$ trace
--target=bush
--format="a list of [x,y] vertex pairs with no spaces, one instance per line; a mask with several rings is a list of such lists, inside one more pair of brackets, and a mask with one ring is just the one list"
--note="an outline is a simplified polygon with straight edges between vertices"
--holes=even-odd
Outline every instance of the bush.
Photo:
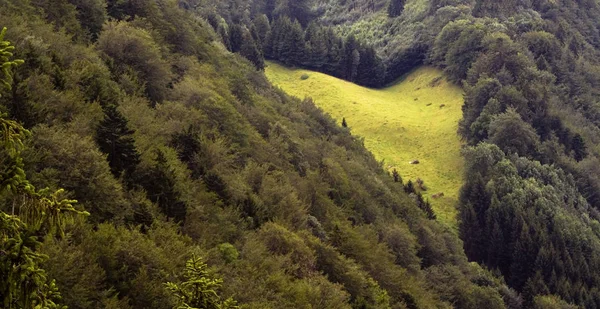
[[303,74],[300,79],[303,80],[307,80],[310,76],[307,74]]
[[222,257],[225,261],[227,263],[231,263],[237,260],[239,256],[239,252],[237,250],[232,244],[228,243],[223,243],[218,246],[218,250],[220,251]]

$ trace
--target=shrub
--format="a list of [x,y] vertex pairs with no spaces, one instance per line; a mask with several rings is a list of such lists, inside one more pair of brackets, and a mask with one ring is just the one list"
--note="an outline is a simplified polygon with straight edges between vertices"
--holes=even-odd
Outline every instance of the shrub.
[[218,250],[220,251],[222,257],[225,261],[227,263],[231,263],[237,260],[239,256],[239,252],[237,250],[232,244],[228,243],[223,243],[218,246]]

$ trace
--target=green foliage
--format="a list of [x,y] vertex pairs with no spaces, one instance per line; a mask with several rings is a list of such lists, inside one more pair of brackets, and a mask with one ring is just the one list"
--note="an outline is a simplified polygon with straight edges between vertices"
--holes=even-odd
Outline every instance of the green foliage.
[[[2,76],[0,80],[2,84],[5,89],[10,90],[12,85],[13,78],[12,69],[17,66],[24,63],[24,61],[19,59],[12,59],[14,47],[10,42],[5,40],[7,28],[3,28],[0,34],[0,62],[2,65]],[[4,133],[8,135],[8,127],[5,125],[3,125]],[[5,142],[11,138],[6,136],[5,136]]]
[[100,123],[97,129],[95,139],[98,144],[101,151],[108,155],[107,159],[113,175],[117,178],[123,176],[130,182],[132,175],[140,161],[139,154],[135,147],[133,138],[130,136],[135,132],[128,128],[127,120],[117,109],[115,105],[109,105],[104,108],[104,118]]
[[[0,210],[11,214],[12,205],[26,226],[43,226],[36,240],[41,243],[33,253],[45,254],[45,285],[53,278],[63,293],[62,303],[73,308],[146,308],[197,307],[200,296],[221,306],[231,296],[246,308],[356,308],[449,307],[455,299],[470,299],[463,291],[472,290],[477,305],[493,307],[500,296],[501,285],[488,288],[477,281],[481,276],[471,271],[456,234],[427,217],[382,169],[380,163],[364,148],[363,141],[340,127],[309,100],[295,100],[269,84],[264,75],[248,62],[227,52],[220,42],[231,38],[233,24],[242,28],[240,52],[250,59],[262,52],[282,52],[288,62],[354,78],[358,83],[379,82],[385,74],[381,57],[388,54],[356,34],[354,43],[334,27],[309,26],[314,8],[298,6],[309,2],[277,1],[214,1],[134,0],[70,2],[35,1],[48,8],[43,14],[27,1],[0,1],[0,16],[12,28],[7,34],[19,48],[17,56],[28,61],[17,69],[11,93],[6,93],[0,104],[18,122],[4,122],[15,130],[6,136],[17,136],[26,131],[15,125],[21,120],[34,134],[22,147],[23,164],[16,170],[13,158],[2,153],[1,168],[19,177],[26,171],[34,186],[66,189],[58,196],[44,194],[44,204],[67,208],[69,201],[78,199],[77,208],[91,211],[89,222],[77,217],[52,222],[56,210],[43,212],[50,217],[40,221],[27,214],[39,198],[16,198],[6,189],[0,196]],[[443,281],[449,292],[431,285],[425,269],[435,267],[458,269],[450,280]],[[95,139],[99,134],[123,147],[117,164],[112,164]],[[180,284],[176,275],[191,256],[206,256],[206,264],[194,263]],[[394,28],[406,17],[413,18],[421,3],[409,3]],[[423,60],[425,46],[397,57]],[[117,166],[132,177],[116,177],[110,168]],[[224,278],[221,284],[208,269],[209,264]],[[203,19],[215,12],[231,11],[220,18]],[[580,132],[589,151],[593,151],[584,132]],[[87,39],[97,32],[98,38],[92,46]],[[375,7],[385,9],[385,1],[375,1]],[[279,30],[273,25],[290,17]],[[359,126],[358,118],[352,116],[353,129]],[[525,122],[530,114],[517,110]],[[533,94],[518,88],[526,99]],[[574,135],[565,134],[565,140],[575,140]],[[60,229],[66,237],[53,237]],[[170,292],[162,285],[172,281]],[[316,72],[306,83],[317,81]],[[391,48],[393,53],[407,46]]]
[[104,24],[108,18],[107,17],[106,7],[107,5],[105,1],[101,0],[94,0],[90,1],[86,0],[69,0],[70,3],[74,5],[77,11],[77,18],[80,23],[82,28],[88,32],[90,36],[92,41],[95,41],[100,33]]
[[231,298],[221,300],[218,291],[222,284],[222,280],[213,278],[208,271],[207,266],[199,257],[192,257],[186,264],[185,272],[182,276],[187,280],[179,284],[170,282],[166,283],[166,288],[177,300],[177,305],[172,308],[181,309],[219,309],[238,308],[236,302]]
[[156,162],[154,166],[149,169],[146,173],[142,173],[139,181],[148,193],[147,195],[150,200],[158,205],[165,215],[179,222],[185,220],[186,208],[185,202],[181,201],[180,195],[175,186],[176,179],[175,177],[175,173],[169,164],[163,152],[158,150],[156,154]]
[[105,29],[99,37],[96,47],[110,58],[112,73],[120,78],[139,79],[144,86],[144,91],[148,96],[152,102],[158,103],[162,101],[166,95],[167,86],[172,76],[167,63],[162,58],[161,52],[159,47],[153,39],[148,31],[133,26],[126,22],[111,22],[105,25]]
[[405,5],[405,0],[390,0],[390,2],[388,6],[388,16],[393,18],[394,17],[400,16],[404,9]]
[[223,243],[218,246],[218,248],[224,260],[228,263],[229,263],[233,262],[237,260],[239,256],[239,252],[237,250],[232,244],[228,243]]
[[556,296],[550,295],[544,296],[536,296],[535,301],[533,308],[538,309],[546,308],[551,309],[575,309],[579,307],[568,303]]
[[504,152],[509,154],[513,153],[517,153],[523,156],[535,156],[540,143],[539,138],[534,129],[528,124],[524,122],[514,109],[510,109],[505,113],[501,114],[493,118],[489,125],[489,142],[495,144],[501,148]]
[[[48,258],[39,252],[40,240],[46,235],[55,235],[64,236],[64,229],[65,214],[80,214],[84,215],[89,213],[76,210],[73,205],[78,201],[61,198],[64,190],[60,189],[53,193],[48,189],[37,191],[25,177],[21,155],[23,140],[30,133],[16,122],[5,119],[4,115],[0,115],[2,143],[3,147],[1,155],[4,170],[0,178],[0,193],[7,195],[12,202],[12,210],[10,214],[0,211],[0,290],[0,300],[4,308],[64,308],[56,303],[60,298],[60,294],[54,281],[50,280],[40,265]],[[23,63],[23,60],[12,60],[12,45],[3,39],[7,29],[5,27],[0,34],[0,64],[4,75],[2,79],[6,88],[10,89],[10,81],[12,77],[12,67]]]

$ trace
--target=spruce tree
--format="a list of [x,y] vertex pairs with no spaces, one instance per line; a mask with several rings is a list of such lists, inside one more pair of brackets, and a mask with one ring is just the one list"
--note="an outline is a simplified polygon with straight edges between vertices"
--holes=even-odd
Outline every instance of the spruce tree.
[[354,82],[357,76],[360,59],[360,54],[358,50],[358,44],[354,36],[350,35],[346,40],[344,47],[344,52],[343,57],[344,67],[343,78],[349,81]]
[[147,192],[148,199],[157,204],[161,210],[167,217],[172,218],[177,222],[180,222],[184,220],[186,215],[186,204],[180,200],[180,195],[175,186],[176,178],[174,170],[170,167],[166,157],[162,151],[158,150],[157,153],[156,164],[148,171],[144,175],[143,179],[140,181]]
[[405,4],[406,0],[390,0],[390,3],[388,7],[388,16],[393,18],[394,17],[400,16],[404,9]]
[[385,68],[381,59],[377,55],[375,49],[370,46],[368,47],[361,47],[359,51],[360,56],[360,60],[357,68],[357,72],[356,83],[362,85],[372,87],[376,87],[382,85],[385,80]]
[[575,135],[572,140],[571,144],[572,150],[573,148],[574,156],[575,160],[580,161],[584,159],[587,155],[587,152],[585,143],[583,139],[580,134],[575,134]]
[[416,192],[414,186],[413,182],[410,179],[404,187],[404,190],[406,194],[414,193]]
[[178,284],[171,282],[166,283],[166,289],[173,295],[177,302],[176,308],[188,308],[225,309],[232,309],[239,308],[236,302],[231,298],[223,299],[218,293],[224,280],[212,276],[209,270],[208,265],[199,258],[193,256],[186,264],[186,269],[183,275],[186,281]]
[[263,51],[268,41],[268,39],[271,33],[271,26],[268,17],[263,14],[253,19],[253,27],[257,36],[257,43],[259,46],[261,51]]
[[298,21],[294,21],[290,22],[283,33],[283,47],[281,48],[280,55],[281,60],[288,65],[301,65],[305,57],[305,49],[304,32],[301,25]]
[[398,171],[394,168],[392,172],[392,175],[395,183],[396,182],[402,184],[403,182],[401,177]]
[[140,156],[135,147],[132,135],[134,131],[128,128],[128,121],[117,109],[115,105],[104,106],[104,118],[97,127],[96,136],[96,141],[101,151],[108,155],[108,161],[112,174],[116,177],[121,177],[123,173],[127,182],[140,161]]
[[264,70],[264,60],[263,55],[260,50],[250,32],[245,31],[243,38],[243,42],[240,48],[240,54],[254,64],[257,70]]
[[240,51],[242,47],[244,38],[244,30],[241,25],[236,24],[230,25],[229,32],[230,37],[229,40],[231,49],[230,51],[235,53]]

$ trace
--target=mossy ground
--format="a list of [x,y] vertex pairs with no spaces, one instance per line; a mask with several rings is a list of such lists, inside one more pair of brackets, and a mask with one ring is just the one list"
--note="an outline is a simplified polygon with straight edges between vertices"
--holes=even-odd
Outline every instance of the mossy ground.
[[[353,134],[363,137],[367,148],[380,160],[384,160],[384,167],[389,170],[396,168],[405,182],[409,180],[423,179],[428,190],[422,194],[431,201],[439,221],[453,228],[456,227],[456,205],[460,187],[463,182],[463,159],[460,154],[461,142],[457,132],[457,125],[462,116],[463,93],[461,89],[447,81],[440,70],[430,67],[420,67],[385,89],[368,89],[328,75],[301,69],[291,69],[272,62],[267,62],[266,74],[271,82],[291,95],[299,97],[313,97],[315,104],[340,122],[345,118]],[[430,197],[439,192],[444,192],[444,197],[437,199]],[[301,80],[303,74],[309,75],[309,79]],[[409,164],[414,160],[419,160],[420,164]]]

